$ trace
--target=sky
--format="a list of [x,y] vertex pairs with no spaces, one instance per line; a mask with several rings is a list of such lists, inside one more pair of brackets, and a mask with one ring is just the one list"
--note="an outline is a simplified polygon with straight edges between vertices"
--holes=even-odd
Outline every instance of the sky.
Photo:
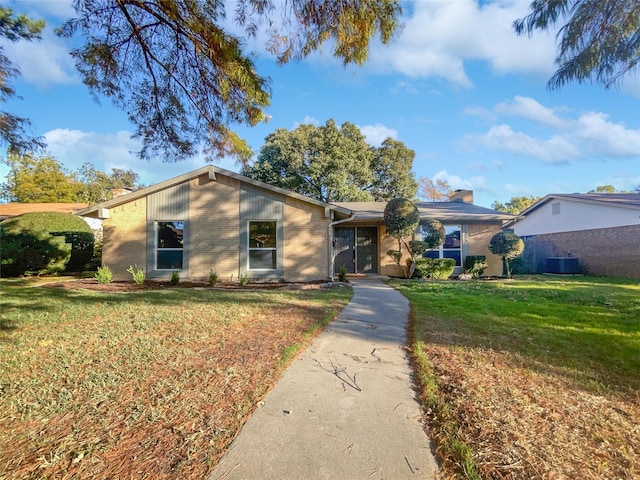
[[[640,72],[627,76],[618,88],[606,89],[599,85],[575,83],[550,92],[546,83],[553,73],[556,50],[555,32],[538,32],[531,36],[516,36],[511,23],[527,14],[530,0],[419,0],[404,3],[403,27],[386,46],[374,40],[365,66],[343,66],[327,46],[303,61],[279,66],[258,40],[246,46],[257,55],[255,62],[258,73],[269,78],[272,95],[268,122],[254,127],[235,128],[257,155],[267,135],[282,127],[291,130],[304,123],[323,125],[330,119],[357,124],[371,146],[378,146],[390,136],[415,151],[413,170],[416,178],[443,179],[453,188],[474,190],[474,203],[489,208],[494,201],[505,203],[515,196],[542,196],[554,193],[585,193],[601,185],[612,185],[619,191],[630,191],[640,184]],[[33,134],[45,137],[48,152],[72,172],[88,161],[99,170],[109,173],[112,168],[131,169],[138,173],[142,184],[150,185],[207,165],[201,157],[170,164],[160,158],[144,161],[135,156],[141,145],[130,137],[134,129],[124,112],[113,107],[107,97],[95,101],[80,80],[69,53],[72,40],[57,38],[52,31],[75,13],[69,0],[13,0],[6,2],[15,12],[46,19],[47,27],[40,42],[1,43],[8,57],[19,66],[23,76],[12,83],[21,99],[8,102],[7,111],[31,119]],[[223,158],[213,164],[237,172],[242,168],[234,160]],[[6,177],[7,166],[0,164],[0,178]]]

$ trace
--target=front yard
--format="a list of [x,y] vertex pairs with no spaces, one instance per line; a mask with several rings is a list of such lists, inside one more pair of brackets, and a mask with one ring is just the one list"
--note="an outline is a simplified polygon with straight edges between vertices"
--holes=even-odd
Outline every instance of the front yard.
[[409,297],[412,307],[412,351],[421,385],[421,397],[427,411],[430,436],[436,440],[438,454],[444,461],[448,474],[460,478],[523,479],[615,479],[640,478],[640,282],[581,277],[564,278],[539,276],[504,281],[450,282],[393,281],[393,285]]
[[[34,288],[19,282],[3,281],[0,296],[0,478],[125,478],[204,479],[246,419],[298,349],[324,324],[333,319],[351,296],[349,287],[303,291],[216,291],[190,288],[104,292],[45,286]],[[640,478],[640,282],[579,277],[564,278],[541,276],[494,281],[391,281],[411,302],[410,346],[432,438],[448,478],[533,479],[613,479]]]
[[333,319],[350,298],[351,288],[337,288],[309,291],[257,292],[178,289],[113,293],[45,287],[14,286],[17,282],[2,282],[0,322],[0,478],[105,478],[204,479],[243,423],[301,345],[305,344],[320,326]]

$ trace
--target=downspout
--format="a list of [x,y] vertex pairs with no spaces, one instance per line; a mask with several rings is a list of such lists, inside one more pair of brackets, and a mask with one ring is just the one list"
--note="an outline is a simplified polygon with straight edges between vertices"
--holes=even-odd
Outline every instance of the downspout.
[[352,212],[350,217],[344,219],[331,222],[328,225],[327,231],[328,249],[328,278],[333,281],[334,275],[334,254],[332,229],[336,225],[351,221],[355,218],[355,214]]

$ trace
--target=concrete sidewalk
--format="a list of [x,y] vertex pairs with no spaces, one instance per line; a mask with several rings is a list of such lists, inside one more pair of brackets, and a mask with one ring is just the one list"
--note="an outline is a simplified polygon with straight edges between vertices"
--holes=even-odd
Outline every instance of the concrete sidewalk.
[[421,413],[412,388],[411,372],[404,349],[409,306],[407,300],[399,293],[376,278],[353,279],[354,297],[337,319],[290,365],[276,385],[242,429],[212,474],[209,480],[228,479],[337,479],[386,479],[435,478],[437,467],[421,422]]

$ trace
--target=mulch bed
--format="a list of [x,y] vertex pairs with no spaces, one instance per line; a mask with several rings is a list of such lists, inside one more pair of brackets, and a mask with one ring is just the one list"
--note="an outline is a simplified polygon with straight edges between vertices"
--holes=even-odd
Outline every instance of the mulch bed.
[[212,288],[207,282],[189,281],[181,281],[177,284],[173,284],[168,281],[146,281],[141,284],[137,284],[131,281],[116,281],[106,284],[102,284],[94,279],[78,279],[44,284],[40,287],[71,289],[80,289],[104,292],[124,292],[157,290],[176,289],[188,289],[193,288],[219,290],[234,290],[255,291],[295,289],[304,290],[312,290],[340,284],[338,283],[329,283],[315,282],[303,283],[281,282],[260,282],[250,283],[243,286],[236,282],[218,282]]

